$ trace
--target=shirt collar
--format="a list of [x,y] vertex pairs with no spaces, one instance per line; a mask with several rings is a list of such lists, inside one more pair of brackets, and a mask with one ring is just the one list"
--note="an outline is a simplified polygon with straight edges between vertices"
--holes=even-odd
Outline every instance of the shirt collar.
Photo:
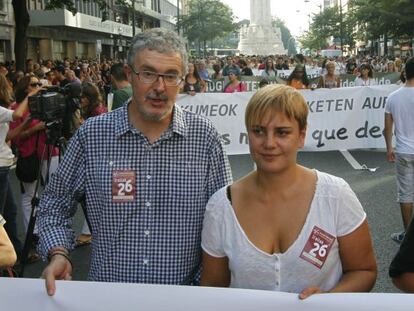
[[[128,107],[131,103],[133,99],[131,99],[119,109],[122,110],[118,114],[115,120],[115,133],[118,137],[123,135],[129,131],[135,130],[131,123],[130,125],[128,115]],[[187,132],[186,122],[185,121],[183,109],[176,104],[174,105],[173,114],[172,124],[168,131],[172,130],[173,133],[176,133],[182,136],[185,136]]]

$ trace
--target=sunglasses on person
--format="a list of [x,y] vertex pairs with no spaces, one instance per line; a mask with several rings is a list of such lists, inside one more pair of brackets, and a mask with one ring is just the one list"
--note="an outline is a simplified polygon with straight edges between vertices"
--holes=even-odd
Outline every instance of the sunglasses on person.
[[42,84],[38,82],[36,83],[30,83],[30,86],[33,87],[41,87],[42,85]]

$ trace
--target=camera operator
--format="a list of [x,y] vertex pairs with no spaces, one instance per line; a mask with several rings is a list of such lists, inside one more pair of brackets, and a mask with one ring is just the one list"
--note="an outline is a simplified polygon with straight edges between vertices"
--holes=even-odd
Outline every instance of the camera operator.
[[[58,164],[58,149],[52,146],[46,145],[46,127],[45,123],[33,118],[25,129],[12,140],[16,146],[20,157],[26,159],[35,156],[40,160],[44,159],[41,169],[43,180],[46,180],[47,160],[48,155],[51,155],[49,174],[53,173],[56,169]],[[41,84],[36,76],[26,76],[20,80],[16,86],[15,95],[16,103],[11,106],[16,111],[20,111],[22,105],[27,106],[28,98],[41,90]],[[27,233],[32,207],[31,202],[36,190],[36,180],[29,182],[24,182],[20,179],[22,188],[21,202],[21,206],[23,217],[24,232]],[[19,127],[23,121],[22,117],[9,124],[12,129]],[[29,262],[34,261],[39,258],[33,249],[29,255]],[[26,111],[23,115],[23,119],[30,113]]]
[[[10,168],[14,162],[14,156],[10,147],[7,142],[12,138],[20,133],[28,124],[28,118],[23,121],[20,126],[9,132],[9,122],[22,118],[26,113],[28,109],[28,101],[26,97],[15,111],[8,109],[13,101],[13,91],[5,76],[0,73],[0,214],[2,214],[6,220],[5,228],[10,238],[17,253],[20,254],[22,246],[17,234],[17,225],[16,221],[17,209],[14,196],[10,185],[9,174]],[[32,96],[37,90],[33,90]]]

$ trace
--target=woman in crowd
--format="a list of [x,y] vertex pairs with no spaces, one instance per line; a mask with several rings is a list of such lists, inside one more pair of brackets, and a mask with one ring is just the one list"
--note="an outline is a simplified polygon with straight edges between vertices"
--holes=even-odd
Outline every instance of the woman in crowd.
[[188,72],[186,76],[185,75],[183,91],[188,94],[193,96],[197,93],[204,93],[206,90],[206,83],[201,78],[198,73],[197,67],[192,63],[188,63]]
[[230,70],[228,75],[229,79],[229,83],[226,85],[224,89],[224,93],[244,92],[247,91],[247,87],[246,84],[240,81],[236,71],[232,70]]
[[10,240],[3,226],[6,223],[4,219],[0,213],[0,268],[13,266],[15,263],[17,258],[16,253]]
[[268,57],[265,64],[265,68],[261,75],[263,78],[267,78],[267,79],[271,78],[275,78],[277,75],[277,71],[274,64],[273,59],[269,57],[269,59]]
[[354,84],[356,86],[369,86],[376,85],[376,81],[373,78],[373,73],[372,69],[370,65],[364,63],[363,65],[362,63],[359,69],[360,73],[360,76],[355,79]]
[[371,290],[376,280],[376,265],[366,215],[355,194],[343,179],[299,165],[296,158],[298,150],[304,146],[307,124],[308,109],[305,99],[296,89],[283,85],[269,85],[257,91],[247,105],[245,119],[251,155],[257,167],[253,172],[214,194],[207,205],[202,234],[203,264],[201,284],[207,286],[232,287],[281,291],[299,293],[301,300],[315,293],[332,292],[363,292]]
[[[16,220],[17,212],[17,207],[11,187],[9,174],[10,172],[10,168],[14,163],[14,155],[8,143],[8,141],[20,133],[28,125],[28,117],[23,124],[12,131],[9,131],[9,122],[22,118],[28,109],[28,102],[27,97],[15,111],[9,109],[14,99],[13,91],[5,76],[0,73],[0,214],[4,215],[4,216],[7,221],[5,228],[7,231],[17,253],[20,254],[22,246],[17,233],[17,224]],[[37,91],[33,91],[29,96],[34,95]]]
[[318,88],[327,88],[329,89],[336,88],[340,87],[340,81],[339,76],[335,74],[335,69],[336,67],[334,62],[332,61],[328,61],[325,66],[326,70],[326,74],[321,76],[318,82]]
[[398,70],[396,70],[394,61],[388,61],[387,66],[386,72],[395,72]]
[[211,76],[212,79],[215,80],[219,80],[223,78],[223,76],[221,72],[221,67],[219,63],[215,63],[217,64],[213,64],[213,69],[214,73]]
[[[26,158],[36,155],[39,160],[43,160],[41,170],[43,180],[47,180],[46,174],[48,165],[47,160],[50,155],[51,158],[49,172],[49,176],[56,170],[58,163],[58,157],[59,151],[56,147],[46,144],[46,127],[44,122],[36,119],[32,119],[20,134],[13,138],[13,142],[17,148],[19,157]],[[38,78],[32,75],[23,77],[16,85],[15,98],[16,102],[12,105],[12,109],[17,110],[28,101],[28,97],[35,94],[41,90],[41,84]],[[36,187],[36,180],[29,182],[21,181],[22,188],[21,201],[21,206],[23,217],[24,232],[27,233],[28,226],[32,209],[32,199],[35,193]],[[22,126],[29,114],[27,111],[22,118],[19,118],[10,124],[10,129],[16,129]],[[34,249],[29,254],[29,261],[34,261],[40,259]]]
[[303,64],[297,63],[299,64],[296,64],[294,69],[290,75],[287,80],[287,85],[288,85],[296,89],[305,89],[309,88],[309,81],[307,75],[305,66]]
[[[99,90],[97,86],[92,83],[88,82],[84,82],[81,86],[80,104],[81,104],[81,118],[80,124],[87,120],[88,118],[97,116],[107,112],[107,108],[103,104],[102,98]],[[91,243],[92,237],[91,233],[85,219],[82,229],[81,233],[76,239],[76,246],[81,246],[86,245]]]

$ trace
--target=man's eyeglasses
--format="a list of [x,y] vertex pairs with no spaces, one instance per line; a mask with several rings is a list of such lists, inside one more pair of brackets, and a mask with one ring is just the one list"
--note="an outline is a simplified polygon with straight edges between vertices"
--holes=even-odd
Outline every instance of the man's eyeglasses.
[[30,86],[33,87],[41,87],[42,85],[42,83],[30,83]]
[[150,71],[137,71],[131,66],[130,65],[131,70],[137,75],[140,81],[147,84],[151,84],[155,82],[161,77],[166,86],[177,86],[181,83],[182,79],[181,77],[180,77],[176,74],[163,74]]

